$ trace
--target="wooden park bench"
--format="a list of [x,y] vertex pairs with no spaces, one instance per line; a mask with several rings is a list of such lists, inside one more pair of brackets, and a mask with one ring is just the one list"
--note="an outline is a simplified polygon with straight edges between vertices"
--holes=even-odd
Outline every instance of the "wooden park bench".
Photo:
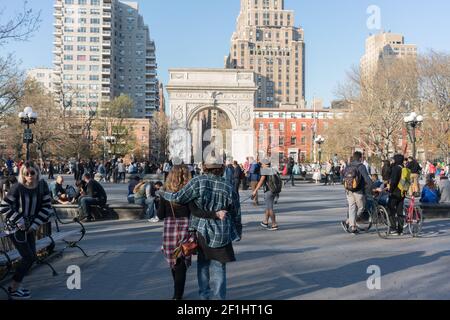
[[[40,227],[36,234],[36,251],[37,255],[35,263],[37,265],[46,265],[51,269],[53,276],[57,276],[58,274],[52,265],[47,260],[52,257],[61,257],[67,248],[78,248],[86,258],[88,256],[83,249],[79,246],[79,242],[84,238],[86,231],[82,223],[76,219],[70,222],[62,222],[55,211],[49,222]],[[21,258],[20,254],[15,248],[13,243],[3,231],[0,231],[0,284],[12,273],[15,264],[20,262]],[[65,225],[75,223],[80,225],[80,229],[62,232],[59,227],[60,224]],[[56,243],[62,242],[66,245],[63,249],[55,252]],[[7,289],[0,285],[0,289],[6,293],[9,300],[11,298]],[[52,233],[52,219],[55,224],[56,232]],[[3,223],[1,215],[0,218],[0,230],[3,230]]]

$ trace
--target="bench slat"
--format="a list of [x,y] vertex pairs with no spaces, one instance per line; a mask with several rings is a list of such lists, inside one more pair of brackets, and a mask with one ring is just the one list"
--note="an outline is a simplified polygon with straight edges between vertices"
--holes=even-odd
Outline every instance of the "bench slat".
[[[52,237],[55,242],[58,241],[63,240],[67,237],[72,236],[78,234],[80,234],[80,231],[74,230],[75,231],[61,232],[57,233],[53,235],[52,236]],[[36,251],[38,252],[46,248],[52,244],[51,238],[47,237],[36,241]],[[20,259],[20,255],[17,250],[14,250],[6,252],[12,262]],[[2,255],[0,255],[0,265],[5,265],[7,262],[7,258]]]

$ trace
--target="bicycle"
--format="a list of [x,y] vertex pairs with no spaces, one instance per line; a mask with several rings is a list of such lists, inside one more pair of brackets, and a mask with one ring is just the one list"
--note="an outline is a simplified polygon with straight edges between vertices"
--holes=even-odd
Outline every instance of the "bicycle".
[[376,231],[379,237],[384,239],[389,236],[390,225],[389,220],[389,215],[387,209],[383,205],[377,204],[377,200],[375,198],[374,201],[369,201],[366,209],[362,216],[357,218],[357,227],[359,232],[369,232],[371,228],[375,225]]
[[414,238],[418,237],[422,230],[424,218],[423,219],[422,209],[418,206],[415,205],[415,196],[411,196],[413,197],[407,197],[405,198],[410,200],[409,205],[408,207],[404,206],[404,213],[405,223],[408,227],[409,231],[413,238]]

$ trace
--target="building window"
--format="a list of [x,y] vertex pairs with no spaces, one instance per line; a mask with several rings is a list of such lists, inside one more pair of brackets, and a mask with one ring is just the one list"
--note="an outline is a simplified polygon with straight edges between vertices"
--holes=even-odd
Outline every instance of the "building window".
[[291,139],[291,144],[292,146],[296,145],[297,138],[294,136],[292,136]]
[[291,123],[291,131],[296,131],[296,123]]

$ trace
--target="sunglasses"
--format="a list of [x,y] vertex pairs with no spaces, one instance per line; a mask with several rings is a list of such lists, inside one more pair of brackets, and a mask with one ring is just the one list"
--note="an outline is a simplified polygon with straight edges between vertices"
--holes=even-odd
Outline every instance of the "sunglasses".
[[24,176],[29,177],[37,175],[36,174],[36,172],[34,171],[30,171],[24,174],[26,175]]

